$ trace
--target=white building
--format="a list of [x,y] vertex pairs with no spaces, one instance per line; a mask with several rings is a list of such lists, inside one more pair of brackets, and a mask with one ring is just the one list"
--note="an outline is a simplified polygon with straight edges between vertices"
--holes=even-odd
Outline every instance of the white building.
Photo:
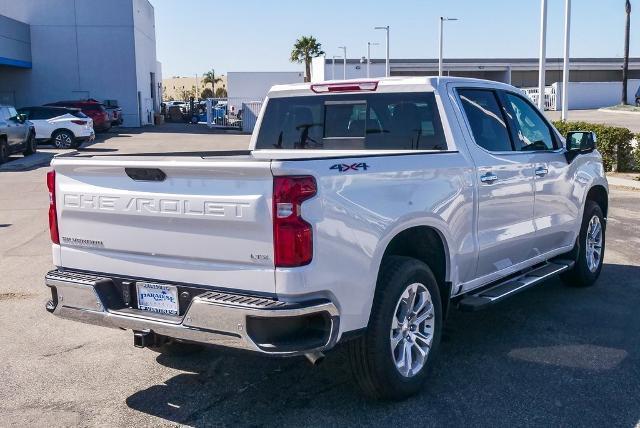
[[0,103],[6,103],[21,107],[57,101],[93,98],[100,100],[117,100],[123,110],[124,126],[139,126],[153,123],[153,111],[158,111],[161,98],[161,70],[156,58],[156,47],[154,10],[148,0],[59,0],[55,1],[31,0],[0,0]]
[[[623,62],[622,58],[572,58],[570,64],[569,109],[586,109],[603,107],[620,103],[622,87],[622,72]],[[468,59],[446,59],[444,63],[444,75],[477,78],[508,83],[521,88],[538,87],[538,58],[476,59]],[[438,76],[438,59],[390,59],[390,76]],[[345,71],[344,62],[341,58],[336,60],[319,57],[312,60],[312,81],[343,80]],[[563,58],[548,58],[545,76],[548,94],[553,94],[550,108],[554,109],[561,104],[561,90]],[[631,58],[629,69],[628,99],[632,102],[640,84],[640,58]],[[346,59],[346,78],[367,78],[367,69],[366,60]],[[370,65],[369,77],[381,77],[385,75],[385,59],[374,59]]]

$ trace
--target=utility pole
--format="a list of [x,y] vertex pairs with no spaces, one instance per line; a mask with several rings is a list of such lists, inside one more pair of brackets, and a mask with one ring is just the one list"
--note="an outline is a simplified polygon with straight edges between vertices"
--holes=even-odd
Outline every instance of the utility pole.
[[562,114],[561,119],[565,122],[568,118],[568,93],[569,75],[570,69],[569,65],[570,57],[570,32],[571,10],[571,0],[565,0],[565,29],[564,52],[563,75],[562,102]]
[[443,39],[444,31],[444,21],[457,21],[457,18],[450,18],[440,17],[439,34],[439,55],[438,72],[438,76],[441,77],[443,76],[443,47],[444,43]]
[[541,9],[540,32],[539,69],[539,83],[538,87],[539,91],[538,102],[538,107],[541,111],[545,111],[545,94],[546,82],[545,78],[546,64],[546,43],[547,21],[547,0],[541,0]]
[[386,67],[385,76],[388,77],[390,76],[390,47],[389,40],[390,26],[386,25],[388,26],[384,26],[374,27],[375,30],[385,30],[386,32]]
[[628,90],[628,70],[629,66],[630,32],[630,23],[631,5],[630,0],[626,0],[625,6],[626,16],[625,38],[624,55],[624,60],[622,82],[622,104],[624,105],[628,104],[628,98],[627,94]]
[[342,46],[338,48],[343,50],[344,57],[343,68],[343,79],[346,80],[347,72],[347,48],[346,46]]

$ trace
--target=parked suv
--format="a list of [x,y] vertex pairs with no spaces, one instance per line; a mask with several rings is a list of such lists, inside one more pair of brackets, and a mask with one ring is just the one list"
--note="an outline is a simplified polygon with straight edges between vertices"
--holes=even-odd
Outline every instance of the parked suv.
[[343,342],[359,386],[372,397],[395,400],[416,393],[427,380],[450,307],[471,311],[485,309],[558,274],[569,286],[590,286],[596,282],[603,265],[609,189],[592,132],[571,132],[564,138],[522,92],[510,85],[473,79],[410,77],[275,86],[268,94],[247,152],[198,152],[164,154],[61,156],[54,158],[48,180],[53,262],[58,268],[45,276],[52,295],[46,309],[58,316],[92,324],[133,330],[134,345],[164,351],[189,343],[214,344],[278,356],[304,355],[315,364],[339,342]]
[[78,101],[62,101],[46,104],[46,106],[56,106],[80,109],[83,113],[92,119],[94,130],[98,132],[108,131],[112,126],[110,117],[103,105],[93,100],[80,100]]
[[109,115],[111,122],[112,126],[121,126],[123,123],[122,109],[120,108],[117,100],[105,100],[103,104]]
[[87,116],[78,109],[74,109],[63,107],[48,107],[27,107],[19,109],[18,112],[23,115],[34,125],[35,129],[36,140],[40,143],[50,143],[60,149],[76,148],[85,142],[94,140],[95,136],[92,119]]
[[30,155],[36,152],[37,148],[37,143],[35,137],[35,131],[33,125],[27,120],[25,116],[19,114],[13,106],[4,105],[0,105],[0,164],[6,162],[11,154],[22,152],[26,156]]

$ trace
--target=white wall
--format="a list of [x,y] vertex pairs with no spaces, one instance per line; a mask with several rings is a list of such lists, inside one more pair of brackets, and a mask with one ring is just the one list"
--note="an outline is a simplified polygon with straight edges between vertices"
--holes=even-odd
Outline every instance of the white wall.
[[[333,80],[334,74],[334,67],[332,61],[326,64],[324,62],[326,58],[322,56],[312,59],[312,82],[317,82]],[[366,63],[358,64],[347,63],[346,74],[346,79],[362,79],[367,78]],[[384,77],[386,69],[384,61],[378,61],[370,65],[370,77]],[[344,63],[342,59],[335,59],[335,80],[344,80]]]
[[227,87],[229,103],[237,109],[241,107],[241,102],[256,101],[260,101],[264,99],[272,86],[279,84],[284,84],[299,83],[304,81],[304,72],[229,72],[227,75]]
[[[137,92],[141,91],[143,98],[150,98],[150,73],[156,71],[155,30],[153,23],[153,9],[147,0],[81,0],[0,0],[0,14],[30,24],[33,69],[25,70],[3,67],[0,71],[0,93],[13,90],[16,106],[36,105],[60,100],[92,97],[99,100],[116,99],[123,108],[124,126],[139,126]],[[143,101],[143,113],[149,108],[154,109]],[[134,15],[134,7],[141,12]]]
[[[569,88],[568,92],[569,102],[569,109],[575,110],[584,109],[594,109],[616,105],[621,103],[622,82],[569,82]],[[640,79],[632,79],[628,81],[627,95],[628,93],[628,102],[633,104],[635,99],[635,94],[640,86]],[[562,83],[557,83],[553,85],[556,89],[557,99],[557,108],[561,110],[562,102]]]
[[154,10],[148,0],[133,0],[133,13],[134,29],[135,51],[135,64],[137,80],[137,89],[140,93],[140,106],[141,116],[140,120],[142,125],[153,124],[153,111],[159,111],[159,105],[160,101],[157,97],[157,83],[161,81],[161,76],[155,75],[155,84],[153,90],[155,92],[152,97],[151,80],[151,73],[157,73],[155,29],[155,23]]

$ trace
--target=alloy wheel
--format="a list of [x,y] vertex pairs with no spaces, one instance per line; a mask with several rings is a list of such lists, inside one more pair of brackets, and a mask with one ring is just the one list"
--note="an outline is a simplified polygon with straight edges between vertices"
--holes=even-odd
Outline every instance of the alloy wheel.
[[54,144],[57,148],[64,149],[70,148],[72,144],[72,140],[70,136],[66,133],[60,133],[55,136]]
[[398,301],[392,320],[390,336],[392,356],[396,367],[403,377],[412,377],[419,373],[424,367],[432,345],[435,331],[435,315],[431,295],[425,285],[420,283],[412,283],[405,290]]
[[591,272],[596,272],[601,262],[602,252],[603,236],[602,225],[599,217],[594,215],[591,219],[588,226],[586,237],[586,252],[585,250],[587,266]]

